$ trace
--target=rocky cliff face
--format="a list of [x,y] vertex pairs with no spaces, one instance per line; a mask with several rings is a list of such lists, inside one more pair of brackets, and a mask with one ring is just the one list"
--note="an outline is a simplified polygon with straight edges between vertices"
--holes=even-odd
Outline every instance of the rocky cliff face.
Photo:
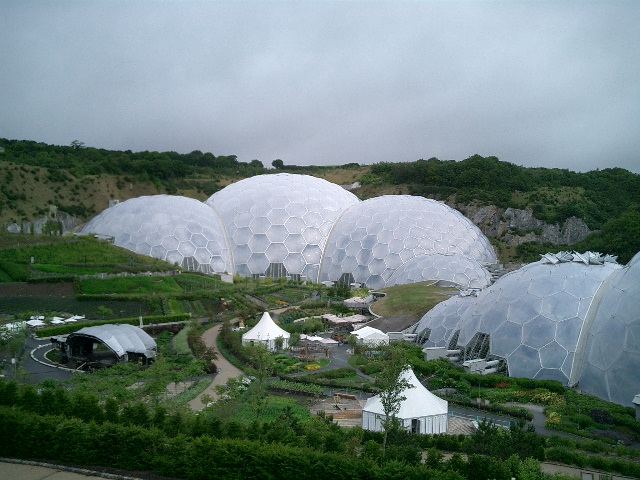
[[451,206],[458,209],[476,224],[488,237],[500,239],[509,245],[515,246],[523,243],[530,242],[548,243],[556,245],[571,245],[582,241],[592,232],[582,219],[572,216],[560,224],[549,224],[534,217],[533,212],[529,209],[524,210],[512,208],[503,209],[493,205],[485,206],[458,204],[452,204]]

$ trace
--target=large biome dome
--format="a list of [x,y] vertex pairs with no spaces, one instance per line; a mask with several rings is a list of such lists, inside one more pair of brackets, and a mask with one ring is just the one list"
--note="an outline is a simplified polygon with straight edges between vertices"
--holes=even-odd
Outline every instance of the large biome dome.
[[213,210],[203,203],[193,199],[179,196],[158,195],[133,198],[106,209],[86,224],[81,231],[82,234],[95,234],[112,237],[114,244],[140,254],[149,256],[178,265],[188,270],[209,273],[231,272],[233,268],[229,249],[227,245],[223,225]]
[[274,276],[286,275],[302,277],[317,282],[321,257],[329,232],[340,214],[347,208],[360,202],[356,196],[337,185],[312,176],[282,173],[256,176],[236,182],[213,194],[206,202],[222,217],[230,239],[236,271],[239,275]]
[[[461,272],[454,273],[472,272],[468,281],[482,282],[483,275],[479,272],[483,264],[496,263],[495,253],[488,240],[476,226],[459,212],[438,201],[407,195],[388,195],[367,200],[353,206],[344,212],[335,225],[329,237],[323,257],[320,276],[321,281],[338,281],[345,276],[352,280],[376,289],[387,286],[397,269],[403,267],[407,273],[398,273],[395,282],[413,277],[425,280],[424,276],[429,271],[438,272],[438,267],[427,269],[429,260],[410,268],[409,264],[415,259],[425,255],[439,255],[443,257],[433,261],[443,267],[448,261],[452,266],[456,258],[465,258],[460,263]],[[459,276],[462,281],[468,286],[467,280]],[[453,274],[443,280],[452,280]]]
[[640,252],[624,268],[614,273],[608,278],[600,296],[600,300],[593,312],[592,322],[584,343],[584,351],[579,346],[579,355],[583,361],[581,371],[573,378],[577,383],[580,390],[620,404],[631,406],[634,396],[640,394]]
[[453,347],[452,340],[470,358],[487,353],[505,359],[510,376],[557,380],[567,385],[575,367],[574,356],[587,314],[599,289],[610,275],[622,267],[616,264],[607,262],[600,265],[591,265],[575,262],[551,264],[541,260],[505,275],[489,287],[470,297],[455,297],[440,304],[425,315],[414,330],[427,346]]

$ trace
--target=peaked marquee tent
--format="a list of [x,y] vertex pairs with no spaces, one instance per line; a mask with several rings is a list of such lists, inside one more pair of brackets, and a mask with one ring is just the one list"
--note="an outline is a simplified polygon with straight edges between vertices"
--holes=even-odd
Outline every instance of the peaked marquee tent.
[[387,334],[378,329],[369,326],[365,326],[350,333],[357,337],[358,343],[365,344],[369,346],[384,345],[389,345],[389,338]]
[[[403,391],[401,395],[405,397],[396,416],[402,426],[413,433],[426,434],[442,434],[447,432],[448,424],[448,402],[431,393],[417,378],[411,369],[407,368],[401,375],[411,386]],[[367,399],[363,410],[362,425],[363,429],[373,431],[383,431],[382,421],[385,417],[379,395]]]
[[264,312],[259,322],[251,329],[242,335],[242,344],[244,345],[263,344],[269,351],[276,351],[276,339],[280,337],[283,339],[283,348],[287,348],[289,342],[290,334],[286,331],[277,325],[271,317],[268,312]]

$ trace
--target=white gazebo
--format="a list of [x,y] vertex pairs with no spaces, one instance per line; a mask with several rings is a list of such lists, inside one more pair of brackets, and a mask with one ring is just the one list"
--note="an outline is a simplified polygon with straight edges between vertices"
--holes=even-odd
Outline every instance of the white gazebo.
[[387,334],[378,329],[369,326],[365,326],[361,328],[356,330],[350,333],[357,338],[357,342],[368,346],[372,346],[389,345],[389,338]]
[[251,329],[242,335],[242,344],[245,345],[263,344],[269,351],[276,351],[276,338],[283,338],[282,348],[287,348],[289,343],[290,333],[278,326],[271,317],[268,312],[264,312],[259,322]]
[[[401,375],[412,387],[404,390],[402,394],[405,398],[402,402],[398,413],[396,417],[404,428],[413,433],[426,434],[443,434],[447,432],[448,424],[448,402],[431,393],[417,378],[411,369],[407,368]],[[362,424],[363,429],[373,431],[383,431],[383,422],[385,415],[379,395],[368,399],[363,409]]]

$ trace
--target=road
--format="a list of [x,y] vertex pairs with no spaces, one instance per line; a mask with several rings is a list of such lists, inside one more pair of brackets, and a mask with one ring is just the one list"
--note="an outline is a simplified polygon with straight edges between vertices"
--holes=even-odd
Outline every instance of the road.
[[218,395],[216,391],[217,386],[225,385],[229,379],[241,376],[243,372],[230,363],[217,349],[216,345],[216,341],[223,324],[218,324],[207,330],[202,334],[202,338],[206,346],[214,349],[218,354],[215,363],[218,370],[212,382],[203,393],[189,402],[190,408],[195,411],[201,411],[206,405],[202,402],[202,397],[208,395],[212,401],[217,399]]
[[104,479],[105,477],[99,473],[76,469],[76,471],[67,471],[67,467],[60,467],[53,465],[42,466],[40,465],[30,465],[4,462],[0,462],[0,478],[10,480],[45,480],[95,480]]
[[[31,351],[35,348],[42,345],[51,345],[50,340],[40,340],[32,337],[28,337],[25,343],[25,349],[22,357],[20,361],[19,368],[23,368],[25,372],[25,376],[24,381],[31,384],[36,384],[49,379],[59,381],[65,381],[71,378],[74,373],[53,367],[46,366],[33,360],[30,355]],[[36,350],[34,354],[39,360],[49,362],[44,357],[44,353],[50,349],[45,347]],[[13,377],[15,372],[9,371],[8,376]]]

